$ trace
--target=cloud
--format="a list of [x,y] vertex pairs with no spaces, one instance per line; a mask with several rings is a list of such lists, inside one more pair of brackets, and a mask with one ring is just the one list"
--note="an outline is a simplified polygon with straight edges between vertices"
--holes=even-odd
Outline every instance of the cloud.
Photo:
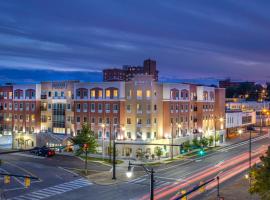
[[219,78],[231,76],[236,79],[265,80],[270,72],[269,64],[270,60],[270,16],[269,12],[270,6],[270,1],[255,2],[242,0],[236,1],[230,0],[218,1],[206,0],[202,2],[190,0],[183,1],[173,0],[169,1],[157,0],[142,1],[122,0],[63,1],[30,1],[24,2],[16,0],[0,4],[0,66],[4,69],[28,69],[77,72],[99,72],[106,67],[119,67],[124,64],[141,65],[144,59],[149,57],[157,60],[160,75],[165,77],[202,78],[215,77]]

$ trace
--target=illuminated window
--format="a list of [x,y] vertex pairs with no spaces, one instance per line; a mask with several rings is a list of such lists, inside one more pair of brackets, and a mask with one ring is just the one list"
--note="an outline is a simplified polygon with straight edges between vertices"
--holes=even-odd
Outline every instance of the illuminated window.
[[91,98],[94,98],[96,96],[95,91],[96,90],[91,90]]
[[113,96],[116,97],[118,97],[118,90],[114,90],[113,92]]
[[98,93],[98,97],[101,98],[102,98],[102,90],[99,90]]
[[142,98],[142,90],[137,90],[137,98]]
[[67,95],[70,99],[72,95],[70,90],[69,92],[68,90]]
[[131,98],[132,94],[132,91],[130,90],[128,91],[127,92],[127,97],[130,98]]
[[106,90],[106,98],[110,98],[110,90]]
[[151,97],[151,92],[152,91],[148,90],[146,92],[146,97],[149,98]]
[[35,115],[33,115],[35,114],[31,115],[31,121],[35,121]]

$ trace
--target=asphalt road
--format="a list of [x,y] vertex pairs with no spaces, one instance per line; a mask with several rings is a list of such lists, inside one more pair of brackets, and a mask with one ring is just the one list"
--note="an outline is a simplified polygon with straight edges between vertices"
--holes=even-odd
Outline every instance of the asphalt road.
[[[117,200],[138,199],[149,199],[149,176],[138,177],[128,182],[115,185],[106,186],[96,185],[79,177],[72,173],[63,169],[62,167],[75,168],[82,168],[83,162],[72,157],[61,156],[57,156],[53,158],[45,158],[43,159],[30,157],[14,154],[16,155],[0,155],[1,159],[7,161],[1,166],[1,170],[11,173],[32,175],[40,178],[40,181],[33,182],[30,188],[24,188],[23,184],[23,180],[12,180],[12,184],[1,186],[5,191],[6,198],[18,200],[61,199],[69,200],[78,199],[82,200],[95,199]],[[215,152],[207,154],[202,157],[177,162],[168,165],[155,168],[155,194],[158,199],[170,199],[182,189],[188,190],[199,184],[201,181],[205,181],[215,176],[222,170],[224,177],[236,170],[238,166],[248,166],[247,160],[248,142],[244,143],[227,147]],[[259,147],[267,147],[270,143],[269,137],[252,142],[253,154],[253,158],[260,156]],[[207,198],[207,195],[215,191],[215,187],[211,187],[207,192],[194,197],[194,199],[198,199]],[[103,166],[97,164],[89,166],[92,170],[109,170],[109,167]],[[227,183],[229,179],[221,183],[221,188]]]

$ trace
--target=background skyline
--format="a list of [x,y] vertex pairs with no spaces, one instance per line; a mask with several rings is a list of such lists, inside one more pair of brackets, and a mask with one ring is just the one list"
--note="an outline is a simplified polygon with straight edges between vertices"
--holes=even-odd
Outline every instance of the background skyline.
[[260,1],[260,6],[257,2],[240,0],[236,1],[231,0],[217,1],[182,1],[172,0],[168,1],[156,0],[142,1],[122,0],[114,1],[110,0],[72,1],[37,1],[33,0],[25,1],[13,0],[15,1],[0,1],[0,56],[1,82],[37,82],[41,80],[74,79],[94,81],[100,81],[102,78],[100,73],[104,68],[119,67],[126,64],[135,65],[142,65],[143,60],[149,58],[156,60],[162,81],[179,80],[198,80],[204,82],[214,83],[218,79],[229,77],[241,80],[265,81],[269,79],[270,69],[268,65],[270,59],[269,55],[270,45],[270,15],[269,11],[270,1]]

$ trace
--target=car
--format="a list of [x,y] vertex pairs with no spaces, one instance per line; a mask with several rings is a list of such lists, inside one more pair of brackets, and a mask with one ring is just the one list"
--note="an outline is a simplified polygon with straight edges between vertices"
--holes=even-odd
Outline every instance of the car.
[[30,153],[37,155],[40,149],[40,147],[36,147],[32,149],[31,148]]
[[55,151],[47,147],[43,147],[41,148],[40,148],[37,154],[38,156],[49,157],[54,156],[55,155]]

